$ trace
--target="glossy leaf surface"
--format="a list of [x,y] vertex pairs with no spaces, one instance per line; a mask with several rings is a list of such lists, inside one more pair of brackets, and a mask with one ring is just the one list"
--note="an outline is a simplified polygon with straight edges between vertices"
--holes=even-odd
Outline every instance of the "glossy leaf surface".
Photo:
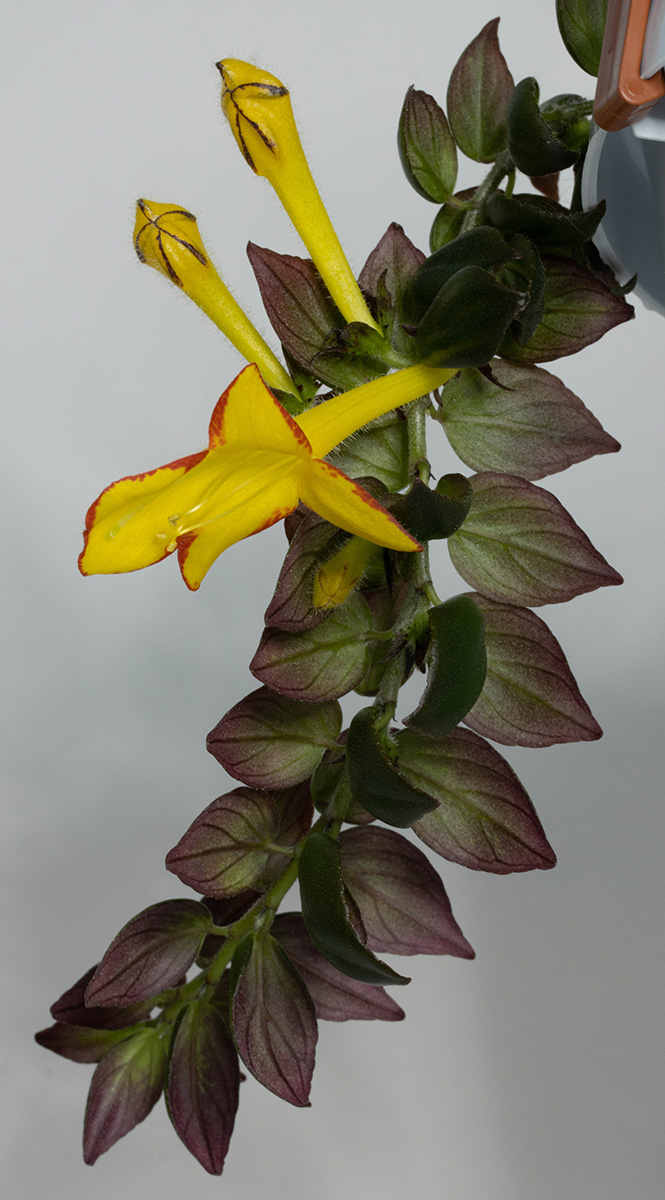
[[428,619],[431,632],[430,655],[427,686],[417,709],[405,719],[405,724],[435,738],[444,737],[462,720],[474,705],[483,688],[486,673],[485,624],[481,610],[469,596],[461,595],[453,598],[429,610]]
[[378,710],[366,707],[354,716],[349,729],[346,742],[346,753],[351,791],[355,800],[374,816],[388,824],[399,827],[408,827],[437,803],[430,795],[416,788],[405,778],[392,760],[376,728],[376,722],[379,717]]

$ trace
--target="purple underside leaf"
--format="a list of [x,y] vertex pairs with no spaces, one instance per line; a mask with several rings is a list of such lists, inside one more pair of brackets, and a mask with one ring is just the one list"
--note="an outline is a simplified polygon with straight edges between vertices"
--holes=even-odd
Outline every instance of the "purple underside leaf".
[[237,1054],[231,1037],[217,1009],[197,1001],[188,1007],[176,1030],[170,1058],[167,1091],[168,1111],[177,1134],[187,1148],[209,1173],[221,1175],[233,1129],[238,1103],[240,1078]]
[[373,826],[347,830],[340,835],[343,877],[359,907],[369,946],[372,951],[401,954],[448,954],[465,958],[474,958],[474,953],[454,918],[448,898],[439,876],[424,854],[404,837],[392,830]]
[[385,285],[395,304],[401,296],[408,282],[425,260],[425,255],[413,244],[399,224],[393,222],[369,256],[359,276],[359,284],[371,297],[376,298],[380,279],[385,274]]
[[217,897],[231,896],[250,888],[260,877],[268,861],[270,845],[277,835],[279,819],[276,806],[270,794],[243,788],[238,788],[218,798],[198,816],[178,843],[167,855],[166,866],[186,884],[202,894]]
[[302,978],[313,1001],[317,1018],[339,1022],[349,1020],[402,1020],[405,1015],[403,1010],[381,986],[363,983],[342,973],[317,951],[310,940],[301,913],[286,913],[277,915],[272,928],[273,932]]
[[487,657],[487,676],[481,696],[464,720],[472,730],[503,744],[539,747],[560,743],[594,740],[601,736],[602,732],[581,695],[560,645],[543,620],[530,610],[510,605],[499,605],[475,593],[473,598],[484,614]]
[[51,1006],[50,1012],[53,1018],[60,1023],[96,1029],[114,1030],[130,1026],[148,1017],[154,1006],[152,999],[127,1006],[117,1006],[109,1007],[86,1005],[85,1000],[86,990],[97,969],[98,964],[91,968]]
[[451,445],[463,462],[478,471],[501,471],[534,480],[559,471],[595,455],[619,451],[619,443],[607,433],[589,410],[558,378],[541,368],[493,359],[490,365],[495,382],[474,369],[464,370],[446,384],[442,394],[441,420]]
[[522,347],[510,341],[502,346],[500,353],[511,361],[525,363],[546,362],[576,353],[598,340],[612,328],[634,317],[634,309],[622,296],[618,296],[594,274],[571,259],[545,256],[542,261],[546,269],[544,309],[543,319],[532,338]]
[[308,368],[312,366],[312,361],[325,345],[333,329],[345,324],[311,260],[282,254],[249,243],[246,249],[256,277],[268,317],[281,342],[297,362]]
[[554,867],[556,860],[529,797],[507,762],[488,743],[471,731],[459,728],[444,738],[436,740],[406,729],[397,736],[400,771],[415,785],[440,801],[439,807],[415,823],[412,829],[422,841],[442,857],[471,868],[501,874]]
[[274,595],[265,614],[266,626],[294,632],[313,628],[326,619],[327,614],[325,610],[313,608],[312,595],[314,574],[321,561],[331,556],[337,545],[342,543],[344,537],[337,528],[308,509],[299,523],[279,575]]
[[309,778],[327,748],[334,744],[341,728],[342,716],[339,704],[335,701],[316,704],[293,700],[276,694],[266,687],[261,687],[234,706],[208,736],[208,750],[229,774],[250,786],[268,789],[289,787]]
[[549,492],[517,476],[486,472],[470,477],[474,501],[463,525],[448,541],[450,556],[457,571],[475,590],[492,599],[524,606],[534,606],[567,601],[579,594],[622,582],[622,578],[607,562],[557,499]]
[[368,637],[372,632],[372,615],[366,600],[360,595],[354,595],[328,615],[326,621],[309,630],[291,632],[275,629],[266,629],[250,666],[255,677],[274,690],[293,699],[319,702],[338,698],[352,690],[361,679],[365,671],[368,652]]
[[85,992],[86,1004],[124,1005],[154,996],[178,983],[192,965],[207,929],[212,922],[210,912],[198,901],[178,899],[151,906],[129,922],[111,943]]
[[167,1043],[154,1028],[139,1032],[111,1049],[99,1063],[92,1078],[86,1109],[84,1127],[84,1161],[91,1165],[118,1140],[146,1118],[161,1094],[166,1064]]
[[268,1090],[297,1107],[308,1107],[312,1073],[314,1068],[317,1028],[314,1005],[302,980],[276,939],[268,936],[254,939],[250,954],[234,990],[232,1006],[233,1033],[240,1055],[251,1072]]
[[132,1034],[129,1029],[102,1029],[79,1026],[57,1022],[52,1026],[35,1034],[35,1039],[40,1046],[71,1060],[81,1063],[98,1063],[111,1048]]
[[461,55],[451,74],[447,95],[448,117],[457,143],[466,155],[476,161],[491,162],[506,147],[506,114],[514,86],[514,81],[499,46],[498,33],[499,17],[486,24]]

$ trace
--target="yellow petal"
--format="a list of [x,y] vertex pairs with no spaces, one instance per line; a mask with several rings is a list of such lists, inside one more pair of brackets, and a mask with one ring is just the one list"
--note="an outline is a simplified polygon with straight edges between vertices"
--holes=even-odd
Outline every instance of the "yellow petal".
[[333,448],[367,423],[401,405],[407,404],[441,386],[456,373],[458,369],[434,368],[418,365],[405,368],[353,389],[311,408],[297,417],[297,423],[306,435],[316,458],[321,458],[328,454]]
[[235,59],[225,59],[217,64],[223,81],[222,108],[243,156],[254,171],[270,182],[304,243],[337,306],[347,322],[358,321],[379,330],[366,304],[331,222],[312,176],[302,148],[292,109],[288,90],[275,76],[251,64]]
[[159,271],[184,291],[225,335],[246,360],[257,363],[268,384],[281,390],[297,395],[295,386],[282,365],[243,311],[216,271],[200,235],[195,216],[181,206],[140,199],[137,203],[137,214],[134,232],[134,246],[140,260]]
[[168,522],[168,516],[174,511],[173,490],[206,458],[204,451],[148,472],[120,479],[107,487],[90,508],[86,516],[83,550],[79,558],[79,568],[82,574],[115,573],[139,569],[157,562],[166,557],[175,532]]
[[[196,590],[207,572],[219,555],[231,545],[274,524],[294,510],[299,500],[297,484],[298,460],[265,452],[258,452],[251,457],[239,454],[231,456],[239,460],[236,474],[228,473],[224,487],[206,504],[201,506],[190,529],[177,537],[178,558],[183,579],[191,590]],[[233,490],[233,480],[237,482],[242,473],[245,481]]]
[[298,486],[301,500],[322,517],[338,527],[378,545],[400,551],[416,551],[422,549],[421,545],[363,488],[329,463],[314,459],[300,470]]
[[271,450],[307,459],[312,453],[307,439],[297,423],[285,410],[266,386],[256,365],[252,364],[243,369],[222,395],[213,412],[209,428],[209,445],[211,450],[223,446],[229,449],[258,449]]

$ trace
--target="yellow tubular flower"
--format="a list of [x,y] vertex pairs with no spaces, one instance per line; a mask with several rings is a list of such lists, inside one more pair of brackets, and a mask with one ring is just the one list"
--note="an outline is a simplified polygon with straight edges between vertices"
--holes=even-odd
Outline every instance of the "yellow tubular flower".
[[225,59],[217,64],[223,81],[222,108],[241,151],[253,171],[270,182],[304,243],[337,306],[347,322],[360,322],[378,330],[360,291],[312,177],[299,137],[288,91],[276,77],[248,63],[234,59]]
[[269,386],[297,395],[297,389],[282,365],[235,300],[214,267],[201,238],[195,216],[179,206],[140,199],[137,203],[137,212],[134,233],[134,247],[140,261],[156,269],[188,295],[226,336],[247,361],[256,363]]
[[354,537],[339,549],[335,555],[321,566],[315,575],[313,589],[313,607],[318,608],[334,607],[344,602],[361,579],[374,556],[378,553],[376,545],[358,537]]
[[105,489],[88,511],[79,568],[84,575],[128,572],[150,566],[176,551],[186,586],[195,591],[215,559],[229,546],[275,523],[293,511],[300,500],[336,526],[375,544],[402,551],[420,550],[420,544],[366,491],[322,458],[334,445],[373,418],[444,383],[454,371],[411,367],[325,402],[294,420],[266,387],[255,364],[245,368],[221,396],[210,420],[208,449],[141,474],[120,479]]

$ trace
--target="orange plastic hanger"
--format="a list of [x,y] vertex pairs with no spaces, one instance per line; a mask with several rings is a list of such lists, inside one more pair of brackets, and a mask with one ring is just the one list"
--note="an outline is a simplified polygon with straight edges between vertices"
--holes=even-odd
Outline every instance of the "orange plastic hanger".
[[665,94],[665,72],[661,70],[649,79],[642,79],[640,72],[647,24],[651,0],[608,0],[607,15],[594,106],[594,119],[599,126],[608,131],[617,131],[640,120]]

